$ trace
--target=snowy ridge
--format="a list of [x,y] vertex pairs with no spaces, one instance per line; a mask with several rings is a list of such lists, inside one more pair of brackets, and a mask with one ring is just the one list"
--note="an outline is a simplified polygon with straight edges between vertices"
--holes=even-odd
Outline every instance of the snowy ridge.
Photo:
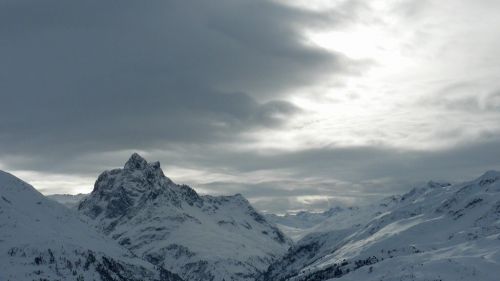
[[136,257],[127,250],[101,235],[91,227],[82,222],[74,212],[42,195],[31,186],[10,174],[0,171],[0,280],[22,281],[27,280],[109,280],[134,281],[145,280],[180,281],[180,277]]
[[154,264],[163,266],[187,280],[254,280],[256,276],[265,271],[269,265],[285,254],[291,243],[273,224],[268,223],[264,217],[255,210],[242,195],[226,196],[200,196],[190,187],[173,183],[169,178],[165,177],[158,162],[149,163],[137,154],[133,154],[123,168],[103,172],[97,180],[93,191],[78,207],[80,213],[91,223],[104,233],[139,256]]
[[311,280],[375,280],[497,280],[500,273],[500,172],[490,171],[473,181],[454,185],[431,182],[424,186],[413,189],[404,195],[388,198],[379,204],[385,211],[376,210],[378,214],[360,227],[340,228],[332,223],[330,231],[324,224],[322,232],[310,234],[297,243],[282,260],[272,265],[261,280],[292,280],[296,281]]

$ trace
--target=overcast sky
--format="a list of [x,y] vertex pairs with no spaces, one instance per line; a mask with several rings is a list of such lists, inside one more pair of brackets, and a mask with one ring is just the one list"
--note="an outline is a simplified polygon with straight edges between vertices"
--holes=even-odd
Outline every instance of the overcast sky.
[[190,184],[200,193],[221,194],[242,193],[262,211],[281,212],[303,209],[318,210],[335,205],[362,204],[372,199],[406,191],[416,184],[430,180],[460,181],[474,178],[487,170],[500,168],[500,0],[387,1],[283,0],[144,1],[128,0],[0,0],[0,168],[27,180],[45,194],[90,192],[97,175],[104,170],[122,166],[132,152],[138,152],[151,161],[160,160],[165,173],[176,182]]

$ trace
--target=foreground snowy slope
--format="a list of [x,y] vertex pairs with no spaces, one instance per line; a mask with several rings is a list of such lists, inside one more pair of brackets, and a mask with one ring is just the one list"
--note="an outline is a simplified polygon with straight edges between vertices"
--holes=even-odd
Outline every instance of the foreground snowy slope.
[[122,281],[157,280],[172,280],[181,281],[179,277],[135,257],[127,250],[121,247],[113,241],[106,238],[84,223],[72,211],[57,203],[49,200],[39,193],[31,186],[10,174],[0,171],[0,280],[4,281],[45,280],[118,280]]
[[308,235],[303,239],[279,262],[272,265],[261,280],[327,280],[339,277],[335,280],[470,280],[497,280],[500,275],[500,173],[491,171],[473,181],[455,185],[432,183],[412,190],[406,194],[386,199],[387,210],[373,218],[365,225],[342,228],[334,226],[329,230]]
[[257,275],[266,270],[269,265],[285,254],[291,243],[275,226],[269,223],[240,195],[215,197],[211,196],[200,196],[190,187],[173,183],[169,178],[165,177],[158,162],[148,163],[138,155],[134,153],[122,169],[116,169],[102,173],[97,180],[93,191],[79,206],[79,212],[106,234],[139,256],[152,263],[164,266],[187,280],[254,280]]

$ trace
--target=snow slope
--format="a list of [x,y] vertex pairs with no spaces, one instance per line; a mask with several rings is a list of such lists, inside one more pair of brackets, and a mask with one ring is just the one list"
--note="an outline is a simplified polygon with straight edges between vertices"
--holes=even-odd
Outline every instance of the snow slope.
[[187,280],[254,280],[257,275],[266,270],[269,265],[285,254],[291,243],[275,226],[267,222],[241,195],[227,196],[200,196],[188,186],[176,184],[164,175],[158,162],[149,163],[137,154],[133,154],[123,168],[103,172],[97,180],[93,191],[79,206],[79,212],[104,233],[146,260],[158,265],[162,265]]
[[31,186],[10,174],[0,171],[0,280],[4,281],[45,280],[119,280],[123,281],[142,280],[182,280],[178,277],[163,269],[157,268],[151,264],[135,257],[127,250],[97,232],[91,227],[82,222],[76,214],[63,206],[44,197]]
[[416,188],[401,196],[395,196],[385,204],[388,208],[359,227],[343,228],[333,225],[329,231],[324,225],[323,232],[310,234],[303,239],[280,261],[272,265],[261,280],[338,280],[375,280],[379,281],[400,280],[499,280],[500,272],[500,172],[489,171],[474,181],[454,185],[433,183]]

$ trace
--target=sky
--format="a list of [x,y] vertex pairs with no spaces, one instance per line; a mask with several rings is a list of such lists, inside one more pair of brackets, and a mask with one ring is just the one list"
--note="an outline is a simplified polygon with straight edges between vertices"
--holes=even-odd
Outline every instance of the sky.
[[122,166],[134,151],[151,161],[159,160],[166,175],[178,183],[188,184],[203,194],[244,194],[260,211],[281,213],[302,210],[319,211],[335,205],[356,205],[406,190],[429,180],[464,181],[500,166],[500,1],[492,0],[413,0],[252,0],[175,1],[95,0],[0,0],[0,168],[26,180],[45,194],[90,192],[97,177],[102,171]]

